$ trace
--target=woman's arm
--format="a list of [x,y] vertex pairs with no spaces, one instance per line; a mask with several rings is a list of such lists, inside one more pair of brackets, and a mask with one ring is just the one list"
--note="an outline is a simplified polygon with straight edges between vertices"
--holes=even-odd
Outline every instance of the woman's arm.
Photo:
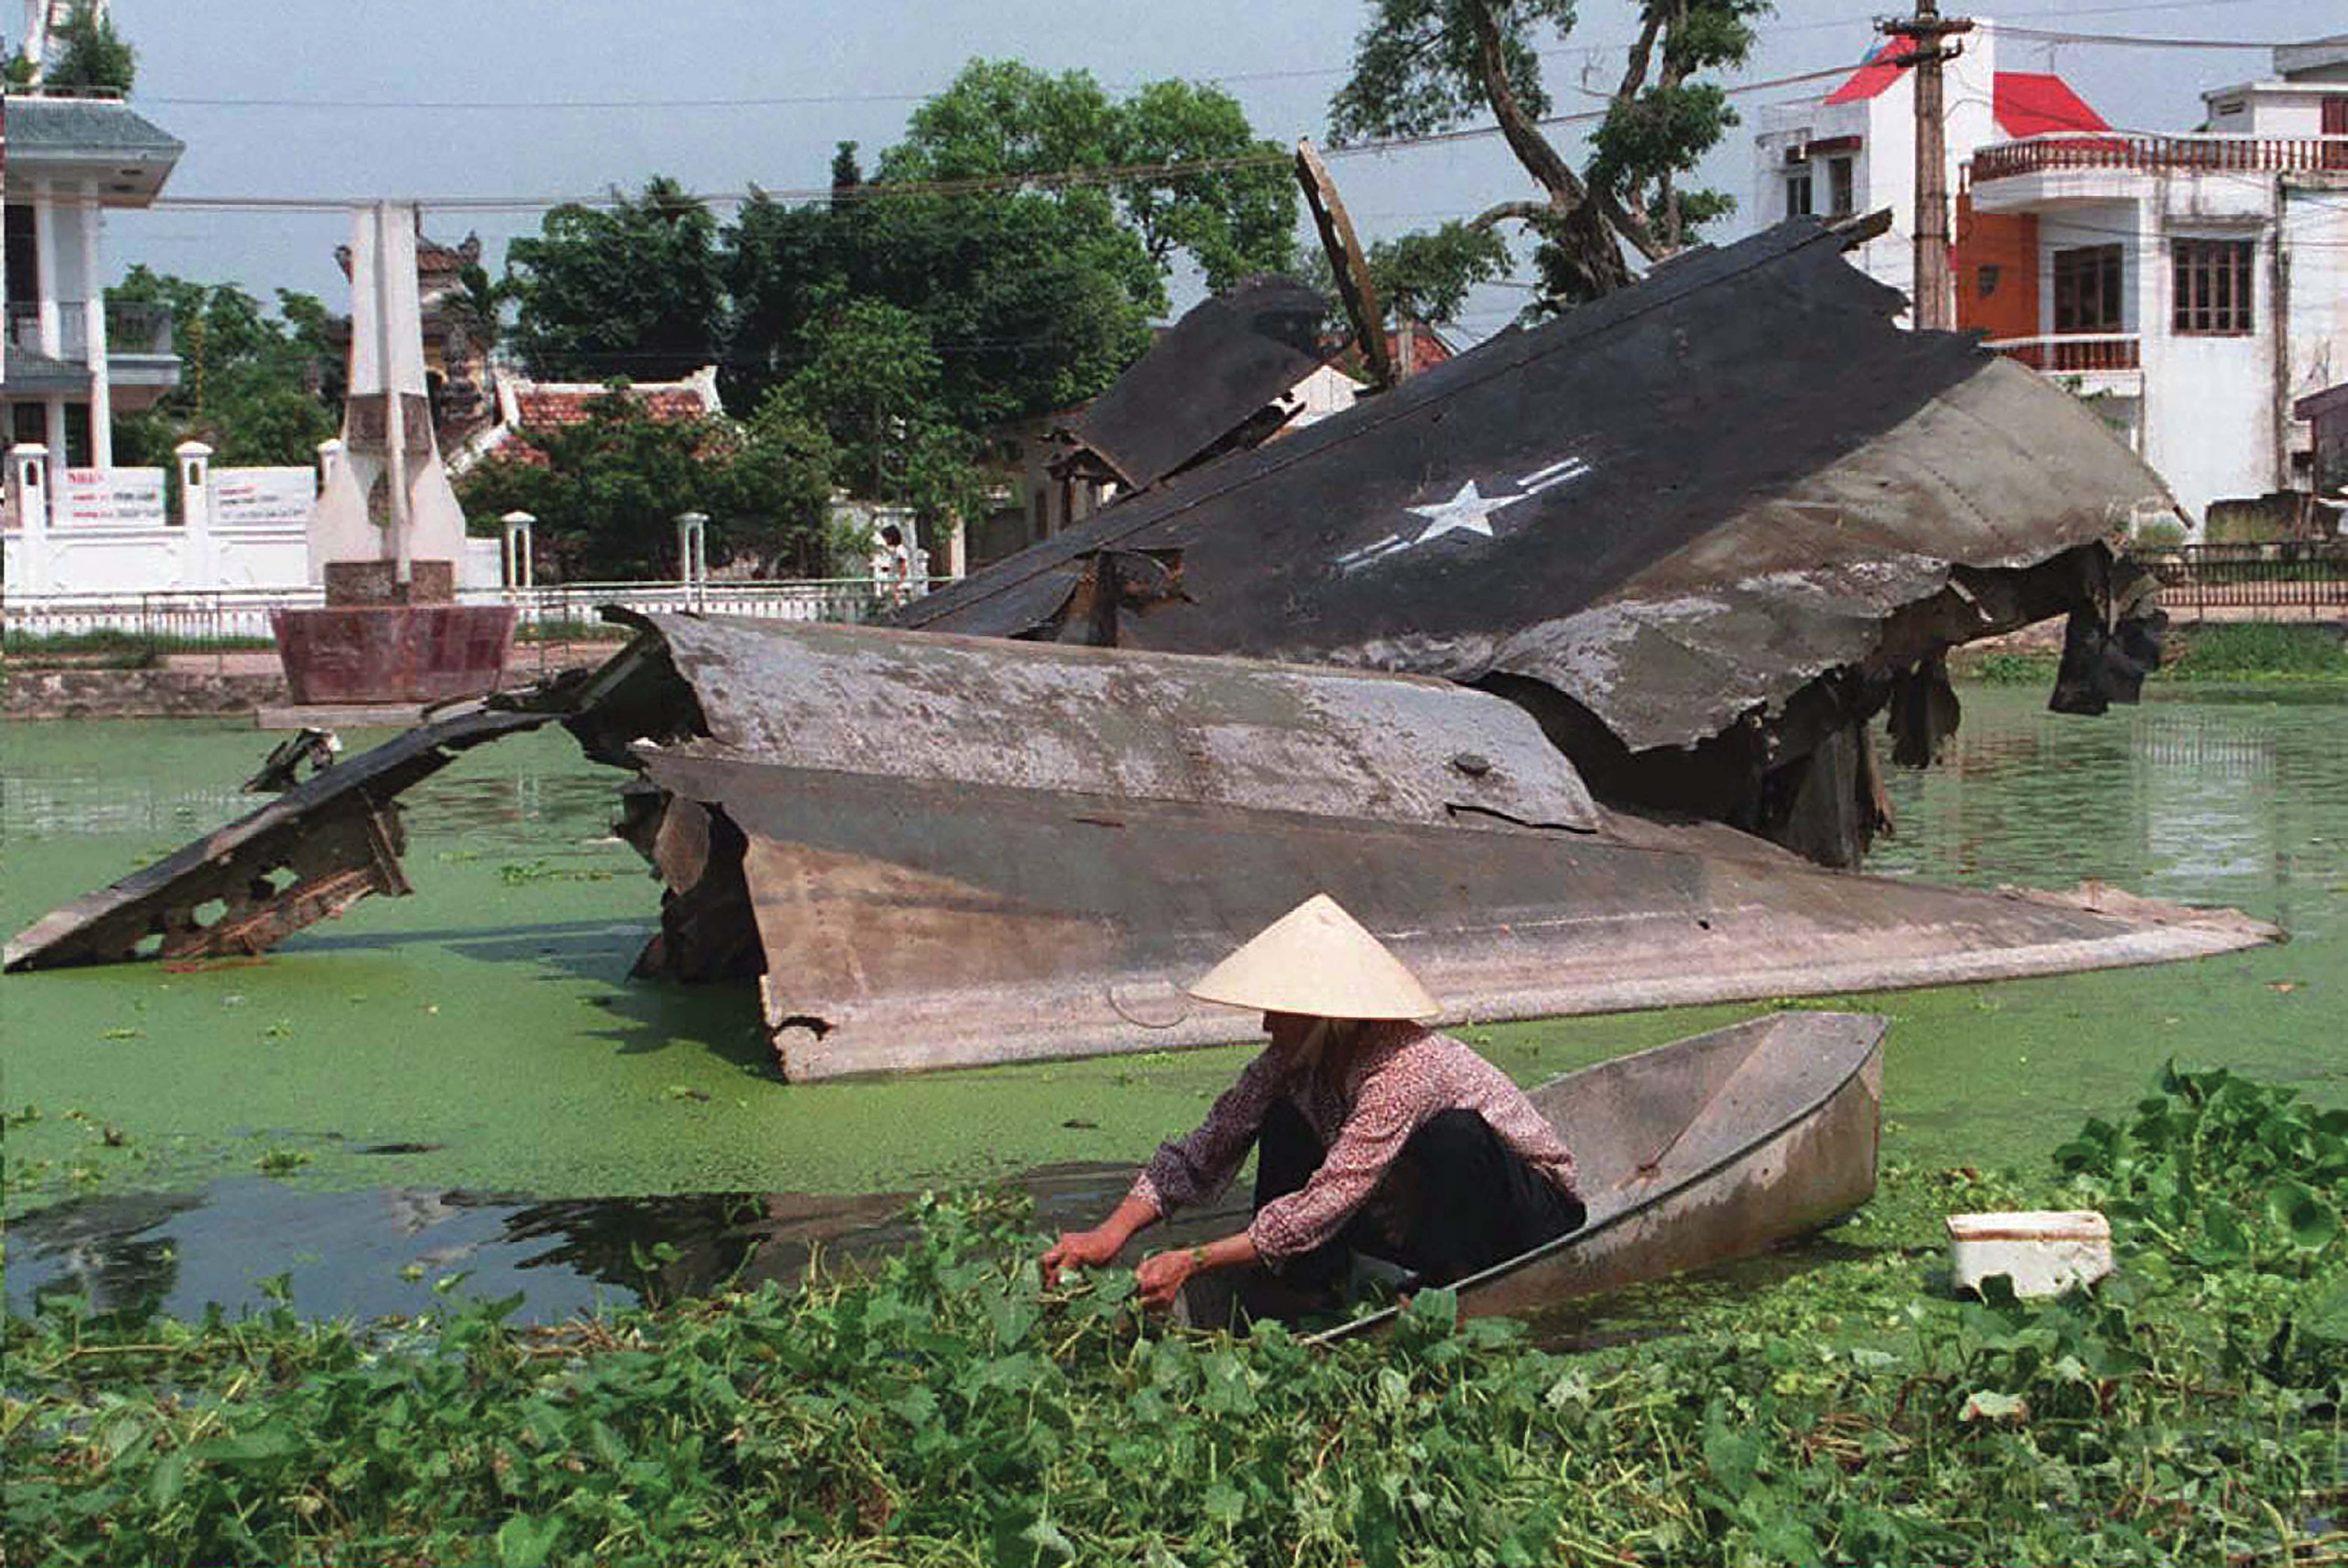
[[1064,1232],[1041,1261],[1045,1283],[1055,1283],[1061,1266],[1093,1267],[1111,1264],[1130,1238],[1160,1218],[1157,1208],[1139,1195],[1128,1195],[1102,1224],[1083,1232]]
[[1251,1061],[1233,1086],[1218,1097],[1200,1126],[1182,1139],[1162,1144],[1136,1181],[1132,1192],[1163,1214],[1214,1201],[1228,1188],[1257,1139],[1266,1114],[1278,1091],[1278,1066],[1269,1050]]
[[1255,1140],[1275,1088],[1274,1069],[1267,1053],[1249,1064],[1236,1083],[1215,1101],[1203,1123],[1185,1138],[1161,1146],[1111,1217],[1089,1231],[1065,1233],[1042,1259],[1044,1276],[1050,1283],[1062,1266],[1100,1266],[1113,1262],[1126,1242],[1167,1212],[1215,1198],[1230,1183]]
[[1141,1261],[1135,1274],[1144,1304],[1156,1309],[1170,1306],[1186,1281],[1196,1274],[1215,1269],[1249,1266],[1260,1260],[1255,1243],[1246,1233],[1241,1233],[1200,1245],[1157,1253]]

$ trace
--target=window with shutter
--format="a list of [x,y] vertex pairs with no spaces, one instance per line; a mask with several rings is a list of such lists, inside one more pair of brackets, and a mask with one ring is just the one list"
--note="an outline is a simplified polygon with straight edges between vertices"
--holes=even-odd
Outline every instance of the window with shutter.
[[2178,239],[2172,242],[2172,325],[2174,333],[2186,335],[2249,335],[2254,332],[2254,242],[2249,240]]

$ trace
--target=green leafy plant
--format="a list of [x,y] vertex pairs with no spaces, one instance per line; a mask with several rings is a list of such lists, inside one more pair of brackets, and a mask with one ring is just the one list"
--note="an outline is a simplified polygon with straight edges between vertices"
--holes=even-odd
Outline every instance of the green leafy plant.
[[[1538,1347],[1519,1323],[1461,1319],[1451,1292],[1421,1291],[1386,1337],[1318,1349],[1272,1325],[1242,1336],[1176,1332],[1137,1310],[1132,1275],[1115,1270],[1043,1286],[1025,1202],[986,1193],[917,1202],[911,1245],[860,1266],[546,1326],[512,1323],[520,1297],[468,1301],[451,1274],[428,1315],[365,1326],[303,1321],[276,1281],[268,1310],[234,1321],[98,1316],[70,1297],[6,1321],[8,1476],[0,1547],[30,1560],[1041,1563],[1084,1562],[1870,1563],[2302,1562],[2348,1498],[2340,1465],[2348,1382],[2348,1243],[2340,1233],[2342,1116],[2220,1071],[2170,1069],[2127,1120],[2090,1122],[2042,1176],[1891,1169],[1841,1263],[1762,1291],[1682,1281],[1652,1287],[1666,1329],[1574,1355]],[[2050,1301],[1953,1300],[1934,1283],[1931,1236],[1947,1204],[2106,1203],[2118,1222],[2121,1271],[2093,1291]],[[634,1256],[650,1286],[681,1254],[657,1243]]]
[[136,52],[117,34],[108,13],[90,0],[78,0],[57,30],[54,45],[56,56],[42,75],[42,85],[51,88],[103,89],[128,94],[136,77]]

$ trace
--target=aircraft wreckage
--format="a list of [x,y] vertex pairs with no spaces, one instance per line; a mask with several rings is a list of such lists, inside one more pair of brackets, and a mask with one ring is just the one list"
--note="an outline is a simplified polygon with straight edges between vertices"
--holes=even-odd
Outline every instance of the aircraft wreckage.
[[[695,981],[756,976],[782,1070],[792,1079],[1234,1041],[1254,1020],[1187,998],[1179,985],[1313,890],[1329,891],[1400,952],[1458,1016],[1488,1019],[1996,978],[2188,957],[2280,938],[2261,922],[2085,886],[2068,894],[1973,892],[1866,877],[1814,864],[1852,854],[1873,809],[1864,717],[1890,703],[1896,747],[1923,756],[1954,717],[1939,655],[1964,637],[2068,611],[2073,622],[2061,697],[2074,707],[2131,695],[2141,602],[2103,534],[2158,484],[2065,394],[1958,339],[1896,330],[1886,294],[1840,262],[1834,236],[1806,224],[1674,263],[1641,286],[1540,329],[1509,335],[1311,428],[1261,444],[1212,410],[1254,397],[1269,369],[1209,383],[1179,440],[1121,443],[1097,427],[1091,459],[1159,469],[1097,519],[910,609],[906,623],[994,635],[615,613],[636,634],[607,665],[434,720],[376,750],[320,769],[238,822],[46,917],[7,946],[7,968],[256,951],[373,892],[404,893],[396,794],[474,744],[561,721],[592,758],[625,769],[621,827],[667,884],[638,973]],[[1216,333],[1260,331],[1241,294]]]
[[1530,710],[1604,799],[1731,822],[1830,864],[1856,865],[1884,812],[1865,724],[1888,707],[1896,759],[1926,762],[1958,718],[1942,661],[1948,648],[2067,613],[2068,636],[2054,706],[2078,713],[2132,699],[2158,651],[2155,583],[2105,542],[2137,516],[2174,511],[2162,482],[2074,396],[1962,335],[1898,329],[1902,297],[1841,260],[1849,234],[1800,219],[1732,246],[1678,257],[1641,283],[1533,330],[1510,331],[1323,422],[1201,465],[1139,432],[1155,407],[1211,453],[1296,376],[1295,286],[1264,283],[1194,313],[1078,423],[1071,469],[1124,482],[1129,493],[1088,521],[907,607],[896,624],[935,630],[1438,675],[1497,692]]

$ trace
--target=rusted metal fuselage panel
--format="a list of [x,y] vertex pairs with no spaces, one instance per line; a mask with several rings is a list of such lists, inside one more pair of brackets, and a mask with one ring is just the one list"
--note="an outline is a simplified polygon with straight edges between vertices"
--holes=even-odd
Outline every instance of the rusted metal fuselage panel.
[[1442,682],[1241,660],[1128,654],[1090,647],[918,634],[872,628],[664,614],[642,618],[696,699],[713,753],[832,773],[1133,801],[1156,799],[1364,820],[1447,823],[1463,814],[1588,831],[1601,816],[1574,768],[1509,704]]
[[[707,738],[635,752],[664,814],[636,835],[670,875],[673,913],[705,885],[747,903],[758,932],[767,1021],[788,1075],[802,1078],[1248,1038],[1255,1020],[1187,999],[1179,985],[1313,892],[1328,891],[1391,943],[1461,1017],[1497,1018],[1986,978],[2184,956],[2265,941],[2273,931],[2239,916],[2148,904],[2110,911],[1827,873],[1750,839],[1744,854],[1722,855],[1723,830],[1618,820],[1590,807],[1570,766],[1513,704],[1444,683],[1327,670],[871,631],[652,617],[636,658],[668,658],[707,718]],[[664,932],[683,968],[697,966],[683,919]],[[719,841],[738,846],[739,882],[720,874]]]
[[1104,550],[1179,555],[1185,598],[1116,624],[1118,645],[1371,667],[1473,681],[1498,672],[1542,679],[1601,716],[1632,749],[1695,744],[1742,715],[1875,649],[1890,616],[1949,587],[1952,569],[2022,570],[2102,539],[2140,508],[2166,503],[2162,482],[2067,393],[1956,334],[1906,332],[1893,323],[1900,297],[1847,264],[1836,233],[1792,222],[1735,245],[1683,258],[1649,279],[1536,329],[1500,336],[1285,438],[1185,475],[906,607],[897,624],[942,631],[1018,637],[1038,624],[1036,593]]
[[398,862],[403,842],[395,797],[448,764],[458,750],[547,722],[546,714],[481,710],[419,727],[381,747],[313,774],[260,809],[129,876],[53,911],[9,942],[5,953],[8,972],[151,956],[176,958],[257,954],[312,923],[337,915],[370,892],[401,897],[411,891]]
[[2272,931],[2244,920],[2178,912],[2159,924],[2003,896],[1828,873],[1787,857],[1776,865],[1624,846],[1601,838],[1498,826],[1469,830],[811,774],[683,757],[655,760],[651,776],[666,789],[716,804],[748,837],[745,872],[766,954],[766,1011],[788,1076],[806,1078],[1236,1041],[1257,1035],[1255,1019],[1188,1000],[1179,986],[1313,891],[1329,892],[1397,950],[1459,1019],[1498,1019],[1978,980],[2199,955],[2270,940]]

